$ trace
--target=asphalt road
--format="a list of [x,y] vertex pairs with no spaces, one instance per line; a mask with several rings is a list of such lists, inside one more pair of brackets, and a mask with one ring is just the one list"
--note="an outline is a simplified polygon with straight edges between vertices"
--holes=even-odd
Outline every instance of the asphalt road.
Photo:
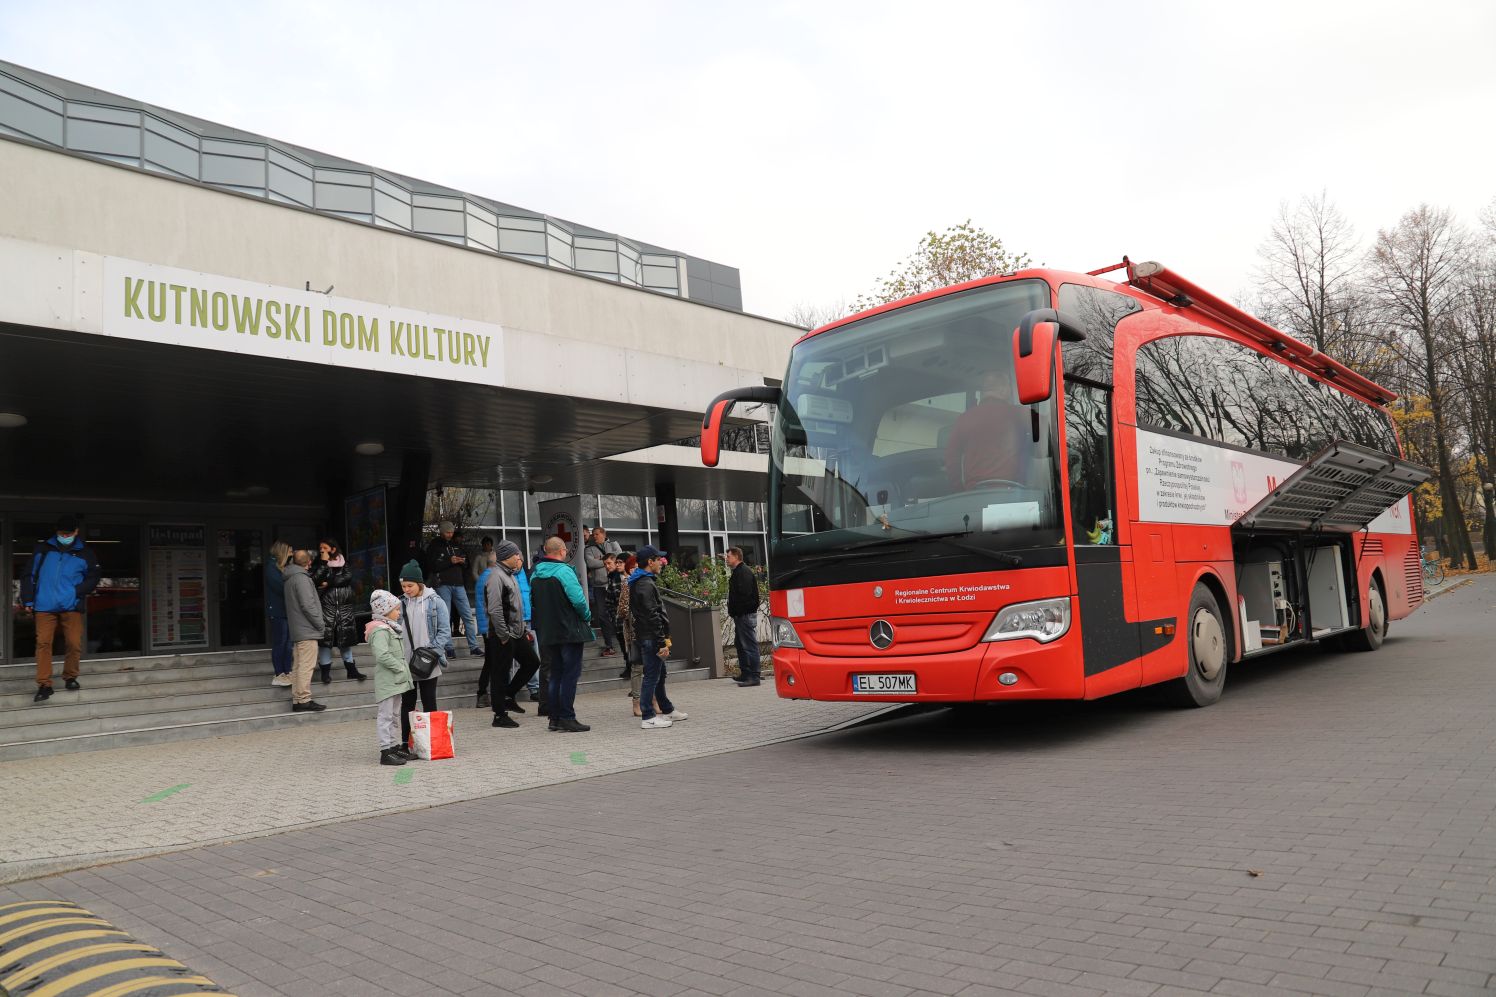
[[1393,629],[1385,648],[1369,656],[1294,650],[1233,670],[1224,699],[1209,710],[1173,711],[1143,693],[1090,704],[1022,704],[959,717],[942,710],[828,735],[478,800],[121,863],[0,888],[0,901],[54,897],[80,902],[242,995],[643,994],[1081,994],[1486,993],[1496,982],[1496,583],[1489,577],[1448,593]]

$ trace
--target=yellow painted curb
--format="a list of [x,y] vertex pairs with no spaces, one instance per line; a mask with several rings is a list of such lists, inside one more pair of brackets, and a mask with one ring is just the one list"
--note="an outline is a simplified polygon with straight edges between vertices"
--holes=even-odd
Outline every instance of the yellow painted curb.
[[0,996],[23,993],[25,997],[121,997],[162,988],[180,997],[227,997],[221,987],[150,945],[137,940],[104,919],[72,902],[47,900],[10,903],[0,908],[0,973]]

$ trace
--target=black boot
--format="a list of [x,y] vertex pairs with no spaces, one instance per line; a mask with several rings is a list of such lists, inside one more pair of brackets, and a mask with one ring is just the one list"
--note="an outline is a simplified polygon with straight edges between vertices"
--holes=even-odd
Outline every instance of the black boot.
[[382,750],[380,754],[380,765],[389,766],[400,766],[406,764],[406,760],[400,753],[399,747],[393,747]]
[[355,664],[351,662],[345,662],[347,677],[360,682],[367,680],[367,676],[359,671]]
[[527,711],[521,706],[517,702],[514,697],[510,697],[505,700],[503,707],[504,711],[512,713],[525,714]]
[[492,726],[498,728],[518,728],[519,726],[506,712],[499,712],[494,714],[492,722]]
[[332,682],[331,673],[331,665],[330,665],[320,667],[320,675],[322,684],[328,685]]

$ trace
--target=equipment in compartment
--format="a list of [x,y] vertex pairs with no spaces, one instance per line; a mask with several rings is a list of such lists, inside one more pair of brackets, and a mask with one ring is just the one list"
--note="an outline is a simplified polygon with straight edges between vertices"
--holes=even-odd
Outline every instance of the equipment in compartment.
[[1296,629],[1295,613],[1288,600],[1282,561],[1248,562],[1239,566],[1238,590],[1241,600],[1247,651],[1280,644],[1291,638]]
[[1348,601],[1339,546],[1327,545],[1305,550],[1308,591],[1309,620],[1316,638],[1349,626]]

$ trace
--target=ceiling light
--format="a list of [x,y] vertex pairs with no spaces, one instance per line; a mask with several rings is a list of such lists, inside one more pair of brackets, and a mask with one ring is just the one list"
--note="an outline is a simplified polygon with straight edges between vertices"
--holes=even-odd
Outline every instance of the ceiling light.
[[384,452],[385,448],[383,443],[372,441],[358,443],[354,448],[356,453],[363,456],[379,456]]
[[255,497],[267,495],[270,490],[267,486],[261,485],[251,485],[246,490],[247,496]]
[[553,479],[552,475],[544,473],[538,473],[531,476],[530,480],[532,484],[537,484],[542,485],[550,483]]
[[0,429],[10,429],[19,428],[27,425],[28,421],[27,417],[18,413],[8,412],[0,412]]

